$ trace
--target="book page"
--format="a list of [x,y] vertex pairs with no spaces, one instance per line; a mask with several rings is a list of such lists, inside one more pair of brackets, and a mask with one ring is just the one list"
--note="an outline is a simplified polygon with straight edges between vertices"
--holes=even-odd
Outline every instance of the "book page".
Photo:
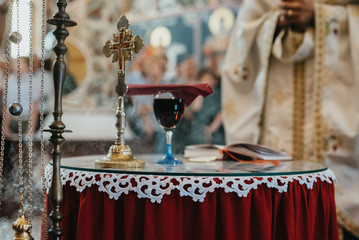
[[241,143],[239,144],[233,144],[226,146],[226,149],[231,153],[238,155],[243,155],[254,159],[273,160],[289,160],[293,159],[290,156],[283,152],[268,148],[260,145],[252,144]]
[[225,147],[220,145],[204,144],[199,144],[197,145],[189,145],[185,147],[185,149],[183,157],[185,160],[199,162],[204,162],[213,161],[217,159],[222,159],[223,155],[220,150],[224,148]]
[[183,159],[188,161],[201,162],[206,162],[213,161],[219,159],[245,160],[291,160],[292,158],[284,152],[274,150],[260,145],[243,143],[234,143],[226,146],[210,144],[205,144],[189,145],[185,147]]

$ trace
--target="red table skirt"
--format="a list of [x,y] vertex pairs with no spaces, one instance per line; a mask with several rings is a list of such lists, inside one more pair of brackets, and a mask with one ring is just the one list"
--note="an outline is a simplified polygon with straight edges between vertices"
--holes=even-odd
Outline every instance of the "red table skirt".
[[238,197],[236,193],[226,193],[221,189],[217,189],[212,193],[208,193],[204,202],[194,202],[192,198],[180,196],[177,190],[168,195],[164,196],[161,203],[152,203],[148,198],[138,198],[136,193],[130,191],[128,195],[121,195],[118,200],[110,199],[106,193],[99,192],[96,186],[84,189],[82,193],[67,184],[64,187],[64,200],[62,206],[63,219],[62,224],[64,231],[63,240],[75,239],[82,240],[103,240],[124,239],[130,240],[141,239],[163,239],[170,240],[185,239],[192,240],[203,239],[207,240],[216,239],[267,240],[271,239],[286,240],[338,240],[337,224],[334,194],[334,185],[327,182],[318,181],[314,183],[313,189],[307,189],[305,184],[301,185],[296,181],[289,184],[287,192],[281,193],[262,184],[255,190],[251,190],[247,197]]

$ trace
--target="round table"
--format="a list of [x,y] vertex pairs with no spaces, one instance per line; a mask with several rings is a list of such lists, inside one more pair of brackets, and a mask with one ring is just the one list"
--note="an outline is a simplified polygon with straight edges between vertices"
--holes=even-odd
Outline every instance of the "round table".
[[[276,239],[297,240],[338,239],[334,189],[335,177],[332,171],[322,164],[302,161],[281,161],[279,165],[275,165],[270,162],[263,164],[258,164],[229,161],[218,161],[203,163],[188,162],[174,167],[164,167],[154,163],[161,157],[157,155],[138,156],[146,162],[144,169],[100,169],[95,167],[95,160],[104,156],[85,156],[61,159],[61,176],[64,187],[64,200],[62,204],[63,219],[61,223],[64,229],[63,239],[105,240],[120,239],[236,239],[247,240]],[[49,164],[46,168],[46,187],[50,188],[53,165]]]

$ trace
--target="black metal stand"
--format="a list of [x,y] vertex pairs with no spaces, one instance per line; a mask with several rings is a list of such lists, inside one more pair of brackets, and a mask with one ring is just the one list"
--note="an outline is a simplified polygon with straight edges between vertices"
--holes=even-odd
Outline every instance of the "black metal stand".
[[53,159],[53,171],[52,182],[49,195],[50,197],[50,201],[53,210],[50,214],[50,217],[53,223],[49,231],[52,236],[52,239],[60,240],[63,233],[63,229],[60,225],[63,215],[60,210],[60,207],[63,200],[63,190],[61,180],[60,166],[61,160],[61,146],[65,140],[62,135],[65,132],[72,132],[65,129],[65,125],[61,119],[63,113],[62,110],[62,92],[66,74],[66,64],[64,60],[64,56],[68,50],[65,44],[64,45],[65,40],[69,34],[66,28],[77,25],[75,21],[70,20],[69,16],[65,11],[67,4],[66,0],[57,0],[58,12],[53,15],[53,18],[47,20],[48,23],[57,27],[53,34],[57,40],[57,43],[53,49],[56,55],[56,58],[53,65],[53,76],[55,93],[54,108],[53,114],[54,120],[47,131],[51,132],[50,142],[52,143],[53,147],[52,155]]

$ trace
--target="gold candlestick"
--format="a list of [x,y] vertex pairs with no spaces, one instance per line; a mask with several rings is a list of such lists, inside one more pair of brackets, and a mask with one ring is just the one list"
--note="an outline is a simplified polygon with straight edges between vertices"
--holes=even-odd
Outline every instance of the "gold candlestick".
[[128,88],[125,81],[125,62],[131,60],[133,56],[132,52],[138,53],[144,45],[144,43],[141,37],[137,35],[133,38],[133,30],[128,30],[129,22],[125,16],[121,16],[117,26],[119,33],[113,33],[113,40],[108,40],[103,48],[103,52],[107,58],[113,55],[112,62],[118,62],[118,82],[116,88],[116,92],[118,95],[118,105],[116,113],[117,123],[116,121],[117,136],[114,145],[111,146],[106,157],[96,160],[95,163],[97,167],[106,168],[136,168],[144,166],[144,161],[136,159],[133,155],[129,146],[125,144],[124,134],[125,132],[126,122],[124,104],[124,97]]

